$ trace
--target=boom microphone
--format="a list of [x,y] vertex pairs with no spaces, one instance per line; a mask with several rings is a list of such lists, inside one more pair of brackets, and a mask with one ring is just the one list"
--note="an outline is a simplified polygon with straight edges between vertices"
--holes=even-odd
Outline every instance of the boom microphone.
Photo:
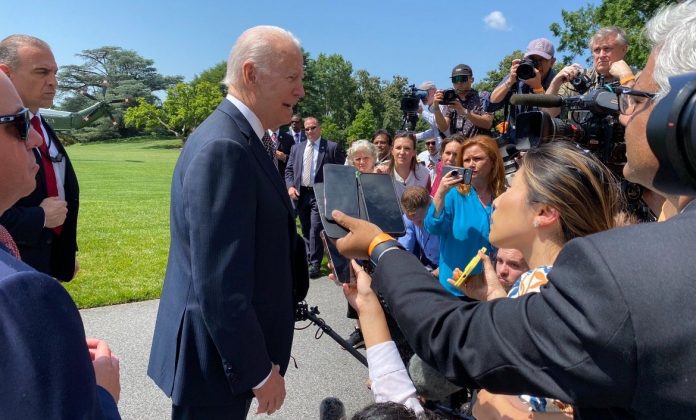
[[333,397],[326,397],[321,401],[320,408],[320,413],[319,420],[346,420],[346,414],[344,405],[340,399]]
[[563,104],[563,98],[559,95],[535,94],[512,94],[509,102],[513,105],[517,105],[532,106],[544,108],[559,107]]

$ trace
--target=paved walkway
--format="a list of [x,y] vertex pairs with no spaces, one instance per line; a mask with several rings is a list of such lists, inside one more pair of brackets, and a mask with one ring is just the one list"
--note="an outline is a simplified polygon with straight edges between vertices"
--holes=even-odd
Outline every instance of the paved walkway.
[[[284,407],[272,416],[255,416],[255,403],[251,407],[249,418],[302,419],[317,419],[320,401],[328,396],[337,396],[345,403],[348,416],[371,402],[372,396],[366,385],[368,370],[325,333],[319,340],[314,338],[318,327],[314,326],[305,330],[296,331],[292,354],[297,361],[298,369],[294,368],[292,360],[286,376],[286,388],[288,392]],[[170,402],[146,375],[147,364],[157,308],[159,301],[147,301],[137,303],[90,309],[81,311],[87,335],[107,340],[113,350],[120,358],[122,391],[119,406],[123,419],[170,419]],[[312,280],[307,302],[312,306],[318,306],[322,318],[344,338],[352,329],[352,322],[345,317],[346,303],[340,288],[326,278]],[[304,326],[307,322],[297,323],[296,327]]]

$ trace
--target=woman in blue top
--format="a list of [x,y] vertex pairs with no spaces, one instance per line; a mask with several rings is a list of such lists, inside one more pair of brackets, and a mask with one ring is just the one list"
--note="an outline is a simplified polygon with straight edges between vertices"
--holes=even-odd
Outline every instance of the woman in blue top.
[[[489,136],[479,135],[466,140],[462,145],[458,165],[472,170],[471,185],[461,184],[462,178],[451,173],[444,174],[425,219],[424,223],[427,231],[440,236],[439,282],[454,296],[463,296],[462,292],[448,283],[447,279],[452,277],[452,270],[456,267],[463,268],[481,247],[492,248],[488,238],[490,230],[490,221],[492,210],[492,201],[504,191],[505,185],[504,165],[496,141]],[[480,265],[473,271],[478,274],[481,270]]]

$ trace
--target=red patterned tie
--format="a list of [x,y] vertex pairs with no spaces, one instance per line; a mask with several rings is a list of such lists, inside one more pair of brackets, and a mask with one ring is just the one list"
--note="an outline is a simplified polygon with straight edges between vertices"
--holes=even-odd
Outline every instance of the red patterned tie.
[[[32,126],[43,139],[39,148],[42,163],[41,164],[44,170],[45,181],[47,194],[48,197],[59,197],[58,193],[57,180],[52,162],[50,158],[49,152],[43,133],[39,117],[35,115],[31,120]],[[53,228],[54,233],[60,235],[62,231],[62,225]]]
[[20,254],[16,244],[10,234],[4,226],[0,225],[0,243],[5,246],[12,255],[17,258],[21,260]]

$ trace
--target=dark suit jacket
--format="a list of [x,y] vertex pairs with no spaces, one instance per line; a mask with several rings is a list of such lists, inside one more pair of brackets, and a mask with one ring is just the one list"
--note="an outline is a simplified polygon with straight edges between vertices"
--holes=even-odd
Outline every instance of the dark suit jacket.
[[278,138],[279,141],[278,150],[286,154],[286,160],[285,162],[278,160],[278,170],[281,176],[284,177],[285,169],[287,165],[287,161],[289,158],[290,152],[294,144],[294,140],[292,136],[287,132],[283,132],[279,131]]
[[4,251],[0,249],[0,342],[2,346],[0,353],[0,417],[4,419],[120,419],[116,403],[107,391],[96,385],[95,375],[86,344],[84,330],[79,312],[67,292],[57,281],[19,261]]
[[44,211],[39,206],[44,199],[48,196],[46,188],[44,170],[41,158],[37,150],[33,150],[39,167],[36,177],[36,188],[31,194],[21,199],[12,207],[0,216],[0,223],[7,228],[17,244],[22,260],[39,271],[46,273],[62,281],[68,281],[73,278],[75,269],[75,255],[77,251],[76,231],[79,206],[79,187],[77,178],[70,160],[63,146],[50,126],[42,119],[45,128],[57,148],[64,157],[66,164],[64,186],[68,210],[61,235],[57,235],[50,229],[43,227],[45,218]]
[[[345,153],[337,143],[321,138],[319,146],[319,154],[317,158],[317,167],[314,182],[319,183],[323,182],[323,165],[327,163],[334,164],[344,164],[346,157]],[[304,151],[308,141],[304,141],[293,147],[288,162],[285,173],[285,183],[287,188],[294,187],[299,191],[302,182],[303,160]]]
[[379,262],[372,286],[383,295],[390,309],[413,348],[424,360],[458,384],[505,394],[526,394],[554,397],[576,405],[576,418],[654,418],[677,419],[696,418],[696,264],[694,260],[696,237],[696,202],[692,202],[682,214],[664,223],[648,223],[596,234],[569,242],[558,257],[549,275],[550,282],[541,291],[514,299],[500,299],[485,303],[464,303],[448,295],[421,266],[417,259],[404,251],[389,251]]
[[284,373],[288,363],[293,335],[294,319],[293,270],[304,270],[303,285],[307,284],[307,270],[302,242],[297,236],[292,207],[285,188],[271,160],[250,125],[234,105],[225,99],[189,138],[178,160],[172,180],[170,220],[171,239],[169,257],[155,328],[148,370],[148,374],[176,405],[218,406],[231,403],[233,398],[250,398],[252,389],[270,373],[272,363],[279,364]]

